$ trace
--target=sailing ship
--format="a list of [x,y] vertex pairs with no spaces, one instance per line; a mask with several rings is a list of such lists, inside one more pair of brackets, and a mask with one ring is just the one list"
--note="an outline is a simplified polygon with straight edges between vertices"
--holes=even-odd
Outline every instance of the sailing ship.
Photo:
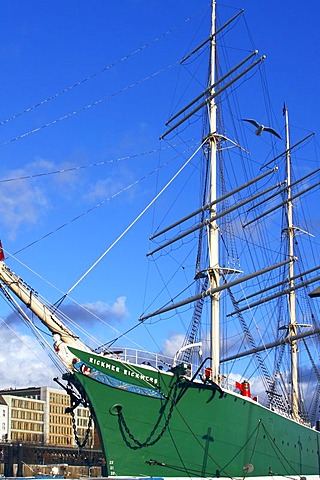
[[[212,2],[212,29],[208,37],[181,61],[185,64],[209,48],[210,72],[206,89],[170,118],[161,138],[169,143],[177,131],[187,133],[194,117],[204,119],[201,138],[190,155],[181,155],[184,159],[173,180],[192,165],[191,185],[195,184],[194,175],[202,167],[200,184],[203,188],[200,207],[154,231],[148,258],[179,255],[179,249],[192,246],[195,259],[192,281],[184,298],[180,296],[149,309],[139,317],[138,327],[157,322],[152,319],[181,319],[182,314],[191,321],[186,336],[173,356],[120,346],[123,336],[98,348],[94,350],[74,332],[62,308],[64,297],[57,305],[48,304],[17,274],[10,269],[3,254],[0,264],[1,291],[21,317],[28,321],[28,310],[22,309],[15,296],[52,332],[55,351],[65,368],[62,380],[57,380],[70,395],[70,414],[81,403],[88,406],[99,432],[109,476],[228,478],[263,477],[320,478],[319,390],[319,323],[315,312],[317,300],[310,297],[320,266],[314,263],[305,270],[297,259],[297,238],[310,241],[312,233],[296,223],[295,208],[304,195],[313,191],[320,182],[314,180],[319,171],[309,171],[297,180],[292,173],[292,156],[306,138],[291,144],[288,108],[283,109],[284,129],[280,134],[272,125],[264,126],[248,115],[238,118],[239,123],[256,141],[267,136],[277,153],[264,162],[248,161],[248,147],[227,131],[219,110],[236,92],[236,85],[251,77],[266,59],[255,50],[224,73],[217,69],[220,40],[243,12],[238,13],[217,29],[216,22],[216,3]],[[314,380],[308,403],[299,368],[307,357],[310,361]],[[258,171],[250,180],[240,176],[238,166],[243,160],[248,169],[257,163]],[[161,198],[171,185],[171,179],[159,191],[148,207]],[[282,211],[280,232],[276,235],[274,218]],[[253,384],[258,392],[251,392],[250,380],[259,376],[262,382]],[[223,167],[228,165],[225,155],[233,162],[228,173],[222,173]],[[247,241],[249,246],[236,250],[234,238],[242,245]],[[232,336],[223,340],[228,324],[232,329]],[[267,342],[267,327],[271,328],[274,339]],[[290,375],[284,364],[289,356],[291,369]],[[189,256],[179,263],[184,272]],[[234,169],[238,184],[230,181]],[[298,304],[297,295],[301,293],[304,299]],[[252,247],[255,243],[258,251],[256,258]],[[276,250],[275,241],[281,244],[281,250]],[[194,198],[187,187],[187,196]],[[209,323],[209,334],[204,328]],[[314,345],[307,346],[310,338]]]

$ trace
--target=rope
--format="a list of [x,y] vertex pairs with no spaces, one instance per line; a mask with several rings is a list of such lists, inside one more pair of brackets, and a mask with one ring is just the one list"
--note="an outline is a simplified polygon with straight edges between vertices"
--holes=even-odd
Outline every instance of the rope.
[[[223,467],[222,471],[226,471],[225,470],[235,459],[244,449],[248,444],[256,432],[256,435],[254,445],[250,458],[250,462],[251,462],[256,449],[257,443],[260,427],[262,425],[262,421],[260,419],[257,426],[247,440],[242,446],[239,450],[234,456],[235,457],[231,458],[229,462]],[[246,474],[244,477],[245,478]]]
[[102,103],[122,93],[139,85],[152,78],[157,76],[172,67],[177,65],[180,62],[175,62],[137,81],[132,83],[113,93],[105,97],[103,97],[72,112],[66,114],[39,127],[34,128],[0,144],[0,148],[30,135],[38,132],[46,128],[54,125],[61,121],[65,120],[74,116],[78,114]]
[[[173,28],[166,31],[153,39],[149,42],[144,44],[130,53],[122,57],[118,60],[112,63],[93,73],[69,86],[39,102],[1,121],[0,120],[0,125],[3,125],[17,118],[26,113],[28,113],[38,107],[43,105],[60,96],[68,92],[112,68],[118,65],[139,53],[157,42],[162,38],[171,34],[175,32],[181,24],[179,24]],[[183,23],[186,23],[190,21],[192,17],[187,17]]]
[[[65,372],[65,368],[62,367],[60,362],[57,361],[57,357],[54,353],[52,346],[48,343],[39,330],[29,317],[26,312],[23,311],[21,307],[12,296],[10,292],[0,283],[0,291],[7,302],[11,307],[15,313],[19,316],[37,339],[41,346],[57,369],[61,374]],[[22,337],[17,334],[16,330],[12,329],[8,323],[4,319],[0,317],[0,321],[5,324],[9,331],[15,335],[28,350],[32,352],[39,361],[49,370],[54,374],[56,373],[49,364],[46,363],[43,358],[40,357],[37,352],[30,347],[23,339]]]
[[179,175],[191,161],[201,148],[206,141],[206,138],[192,155],[188,159],[176,173],[167,183],[160,191],[142,211],[120,235],[107,249],[93,264],[78,280],[66,293],[65,296],[68,296],[71,292],[98,264],[124,236],[137,222],[147,211],[158,199],[163,193]]
[[[262,425],[267,437],[268,438],[273,449],[277,455],[277,457],[280,462],[285,469],[285,464],[290,467],[289,468],[291,472],[293,468],[292,462],[289,463],[288,459],[284,456],[279,448],[274,442],[271,436],[267,430],[264,424],[262,422]],[[269,472],[269,475],[277,475],[277,473],[275,472]],[[301,478],[300,475],[297,470],[295,470],[295,474]]]
[[0,183],[5,183],[15,181],[26,180],[46,176],[66,173],[94,167],[104,166],[110,164],[117,163],[121,161],[134,159],[141,156],[157,153],[164,150],[169,148],[168,146],[163,148],[153,149],[152,150],[135,154],[117,158],[84,165],[70,167],[68,168],[64,168],[57,170],[26,175],[21,176],[2,179],[1,178]]

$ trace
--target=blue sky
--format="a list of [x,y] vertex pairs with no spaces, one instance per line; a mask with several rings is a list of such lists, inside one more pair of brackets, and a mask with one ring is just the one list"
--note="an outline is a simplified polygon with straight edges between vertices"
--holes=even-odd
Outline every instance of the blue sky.
[[[57,301],[117,238],[153,197],[156,186],[156,174],[150,187],[144,181],[123,193],[119,204],[112,197],[158,166],[160,144],[158,139],[169,116],[204,88],[204,84],[191,85],[178,72],[177,63],[182,56],[208,36],[208,14],[211,4],[206,0],[166,0],[86,1],[12,1],[1,4],[1,32],[0,55],[1,67],[0,138],[1,165],[0,180],[15,179],[0,183],[0,234],[5,250],[16,258],[8,259],[9,266],[51,301]],[[274,127],[282,131],[282,108],[284,100],[289,109],[296,138],[319,131],[318,103],[320,26],[319,21],[320,7],[317,1],[310,1],[305,9],[296,1],[243,1],[236,8],[224,4],[218,21],[223,22],[241,8],[245,8],[245,19],[237,22],[246,39],[239,38],[231,31],[235,52],[246,56],[252,46],[268,56],[264,65],[268,80],[268,92],[272,99]],[[151,233],[147,218],[135,235],[129,231],[119,258],[119,249],[114,248],[91,274],[72,292],[77,302],[95,306],[96,312],[116,326],[131,327],[144,309],[144,277],[149,268],[139,260],[148,248],[148,237]],[[10,346],[9,361],[19,352],[23,361],[30,358],[13,332],[2,326],[2,341]],[[246,98],[247,116],[251,115],[259,100],[254,91]],[[116,334],[100,327],[104,342]],[[260,107],[260,120],[266,122],[268,114]],[[179,334],[180,326],[168,329],[169,335]],[[16,386],[26,380],[16,371]],[[9,314],[4,303],[1,308],[3,319]],[[42,282],[39,277],[46,278],[57,290]],[[136,156],[131,161],[118,159]],[[6,362],[5,355],[1,354],[0,362]],[[16,331],[21,330],[13,321]],[[99,328],[91,325],[93,332]]]

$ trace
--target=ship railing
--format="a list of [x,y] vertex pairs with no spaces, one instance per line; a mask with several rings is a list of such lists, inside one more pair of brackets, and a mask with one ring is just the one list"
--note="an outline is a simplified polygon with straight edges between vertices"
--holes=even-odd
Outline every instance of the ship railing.
[[[112,351],[105,351],[103,355],[110,355],[110,358],[115,358],[130,364],[147,366],[166,371],[171,369],[173,365],[173,357],[167,356],[162,354],[150,352],[143,350],[134,349],[130,348],[121,348],[121,347],[116,350]],[[191,376],[192,372],[196,372],[197,365],[188,364],[188,371],[191,367]]]

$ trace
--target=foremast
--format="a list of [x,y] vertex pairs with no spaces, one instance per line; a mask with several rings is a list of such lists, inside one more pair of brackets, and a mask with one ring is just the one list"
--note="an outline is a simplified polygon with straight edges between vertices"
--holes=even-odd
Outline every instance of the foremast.
[[[216,209],[217,189],[217,137],[216,133],[217,127],[217,107],[215,101],[214,88],[215,82],[216,46],[216,4],[214,0],[212,2],[212,10],[211,45],[210,74],[209,85],[213,85],[210,92],[209,113],[209,125],[210,131],[209,138],[210,152],[209,150],[210,164],[210,218],[215,219],[217,213]],[[211,294],[211,320],[210,351],[212,374],[212,379],[219,384],[220,360],[220,325],[219,292]],[[214,289],[220,286],[219,253],[219,238],[218,240],[219,232],[217,222],[214,220],[209,223],[209,269],[210,287]]]

